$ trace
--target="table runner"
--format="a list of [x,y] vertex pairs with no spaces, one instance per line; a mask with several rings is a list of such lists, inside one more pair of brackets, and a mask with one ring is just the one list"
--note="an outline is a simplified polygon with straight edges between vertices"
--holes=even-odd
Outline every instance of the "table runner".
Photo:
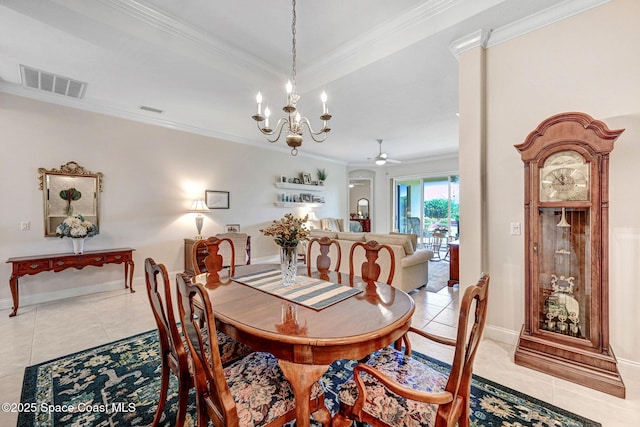
[[290,286],[283,286],[281,274],[280,270],[271,269],[254,273],[232,277],[232,280],[252,287],[259,290],[316,310],[320,310],[363,291],[344,285],[334,283],[315,278],[304,276],[297,276],[294,284]]

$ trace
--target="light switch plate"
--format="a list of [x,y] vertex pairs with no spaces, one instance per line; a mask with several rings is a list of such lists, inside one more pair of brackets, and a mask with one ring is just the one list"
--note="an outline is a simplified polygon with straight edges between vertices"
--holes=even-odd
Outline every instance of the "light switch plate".
[[510,225],[510,229],[511,235],[521,235],[521,224],[518,222],[512,222]]

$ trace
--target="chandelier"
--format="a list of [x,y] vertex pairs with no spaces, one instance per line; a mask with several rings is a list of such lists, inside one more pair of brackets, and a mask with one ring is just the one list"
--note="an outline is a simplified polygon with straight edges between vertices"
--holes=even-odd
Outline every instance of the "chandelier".
[[322,142],[326,139],[327,133],[331,130],[328,126],[328,122],[331,118],[327,108],[327,94],[323,91],[321,95],[321,99],[323,106],[323,112],[320,118],[323,122],[323,127],[317,132],[313,130],[309,121],[306,117],[301,116],[297,108],[297,103],[300,97],[297,92],[296,81],[296,0],[292,0],[293,7],[292,24],[292,79],[286,83],[287,103],[282,109],[285,113],[285,117],[279,119],[274,129],[271,129],[269,125],[269,119],[271,112],[267,106],[262,115],[262,96],[260,92],[256,95],[257,107],[257,114],[251,117],[256,121],[259,131],[268,136],[267,140],[272,143],[277,142],[285,130],[286,134],[286,143],[291,149],[291,153],[294,157],[298,152],[298,147],[302,146],[303,138],[303,127],[305,125],[312,139],[316,142]]

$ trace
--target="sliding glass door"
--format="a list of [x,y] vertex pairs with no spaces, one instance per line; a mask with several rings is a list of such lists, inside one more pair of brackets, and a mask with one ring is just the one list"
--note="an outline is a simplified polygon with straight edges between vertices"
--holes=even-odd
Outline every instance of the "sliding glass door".
[[417,234],[421,245],[427,245],[434,235],[439,236],[445,236],[447,241],[456,240],[459,236],[459,179],[458,175],[404,179],[395,179],[395,186],[394,221],[395,227],[399,232]]

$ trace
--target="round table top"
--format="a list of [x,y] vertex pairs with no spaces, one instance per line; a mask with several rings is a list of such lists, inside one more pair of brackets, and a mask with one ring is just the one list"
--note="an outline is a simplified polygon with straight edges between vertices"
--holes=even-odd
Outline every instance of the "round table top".
[[[403,291],[382,283],[367,283],[355,276],[351,286],[348,275],[332,272],[329,277],[330,281],[360,289],[362,292],[320,310],[309,308],[223,277],[220,283],[207,283],[207,274],[195,276],[194,281],[202,283],[209,292],[213,310],[220,330],[260,351],[268,351],[280,358],[300,363],[328,364],[337,359],[357,359],[389,344],[403,335],[410,324],[411,317],[415,309],[413,299]],[[236,268],[235,276],[280,267],[272,264],[256,264]]]

